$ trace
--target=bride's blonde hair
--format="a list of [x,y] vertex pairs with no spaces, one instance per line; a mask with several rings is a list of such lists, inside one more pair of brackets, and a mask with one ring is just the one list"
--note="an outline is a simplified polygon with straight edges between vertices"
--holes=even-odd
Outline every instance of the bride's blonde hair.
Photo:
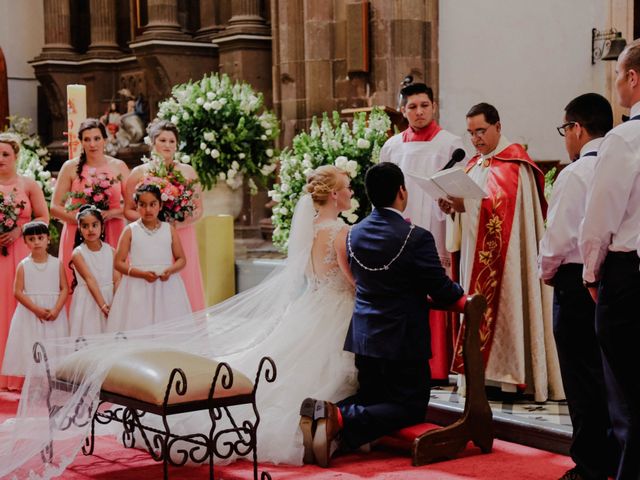
[[304,190],[310,195],[315,205],[320,206],[324,205],[328,200],[331,193],[337,190],[343,185],[346,180],[345,176],[347,172],[339,168],[332,165],[323,165],[314,170],[307,178],[307,183]]

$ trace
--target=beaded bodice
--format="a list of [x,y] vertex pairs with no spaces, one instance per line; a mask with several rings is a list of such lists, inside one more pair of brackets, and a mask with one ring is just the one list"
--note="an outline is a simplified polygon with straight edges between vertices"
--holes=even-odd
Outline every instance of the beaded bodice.
[[351,288],[349,284],[338,264],[337,255],[334,244],[337,235],[346,225],[342,219],[335,219],[337,220],[319,222],[314,225],[314,238],[309,265],[307,269],[307,277],[312,285],[316,288],[327,286],[340,290]]

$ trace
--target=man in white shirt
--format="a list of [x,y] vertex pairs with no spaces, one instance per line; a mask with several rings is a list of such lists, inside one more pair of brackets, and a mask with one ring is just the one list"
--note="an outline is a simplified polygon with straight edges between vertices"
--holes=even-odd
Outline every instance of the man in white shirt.
[[564,474],[560,480],[604,480],[617,463],[617,455],[612,453],[616,448],[606,449],[605,445],[616,446],[608,433],[611,426],[608,413],[601,353],[595,330],[595,304],[582,282],[583,263],[578,246],[579,227],[583,217],[588,188],[592,182],[598,150],[603,136],[614,126],[611,106],[605,98],[595,93],[588,93],[575,98],[565,108],[563,123],[557,130],[564,137],[566,149],[573,163],[562,170],[555,181],[548,210],[546,231],[540,243],[539,274],[545,283],[554,287],[553,312],[554,333],[564,387],[574,432],[570,452],[576,466]]
[[[383,146],[380,153],[380,162],[392,162],[399,166],[405,175],[406,186],[409,196],[404,215],[413,223],[429,231],[434,237],[440,260],[448,275],[451,275],[451,256],[447,251],[445,245],[445,216],[432,198],[428,196],[408,173],[414,173],[425,177],[429,177],[441,170],[451,159],[454,151],[461,150],[458,160],[462,161],[466,156],[461,138],[441,128],[434,118],[437,108],[432,89],[423,83],[412,83],[402,88],[400,92],[402,113],[409,123],[409,128],[389,139]],[[446,312],[432,311],[430,317],[433,356],[430,362],[432,380],[448,381],[451,358],[451,342],[446,330]]]
[[640,40],[636,40],[625,48],[617,60],[615,84],[619,105],[631,109],[629,121],[616,127],[606,135],[600,147],[592,184],[588,194],[584,219],[579,239],[579,245],[584,262],[583,280],[596,300],[596,331],[603,354],[603,363],[610,414],[616,438],[620,444],[622,453],[616,479],[636,479],[640,477],[640,375],[638,371],[638,347],[640,339],[640,317],[637,303],[640,298],[640,260],[636,252],[640,223]]

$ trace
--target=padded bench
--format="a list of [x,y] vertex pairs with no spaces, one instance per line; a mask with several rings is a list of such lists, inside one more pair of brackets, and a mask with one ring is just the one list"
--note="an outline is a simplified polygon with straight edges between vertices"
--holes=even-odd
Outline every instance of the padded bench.
[[[274,362],[267,356],[260,360],[254,382],[225,363],[178,350],[166,348],[142,348],[125,353],[112,364],[103,381],[97,405],[94,410],[95,399],[89,399],[65,419],[55,418],[61,407],[51,404],[52,391],[57,390],[75,392],[87,372],[92,370],[97,354],[93,349],[81,349],[64,359],[51,376],[46,353],[42,344],[35,343],[33,352],[36,363],[45,363],[49,382],[48,401],[50,419],[63,431],[73,425],[81,427],[91,422],[91,429],[82,448],[84,455],[92,455],[94,448],[95,423],[107,424],[113,421],[123,424],[122,440],[125,447],[135,447],[136,438],[142,438],[146,448],[154,460],[163,462],[163,479],[168,480],[168,465],[181,466],[190,461],[194,463],[208,462],[210,480],[214,479],[214,458],[226,459],[233,455],[252,456],[254,479],[258,480],[257,447],[256,433],[260,419],[256,405],[256,392],[260,378],[264,375],[266,382],[273,382],[277,376]],[[211,421],[210,426],[203,425],[202,431],[184,435],[172,433],[167,416],[200,410],[207,410]],[[241,405],[251,406],[256,420],[243,418],[238,424],[232,414],[233,407]],[[161,416],[163,427],[153,427],[142,422],[146,412]],[[43,459],[52,459],[52,442],[42,452]],[[271,478],[267,472],[260,472],[262,480]]]

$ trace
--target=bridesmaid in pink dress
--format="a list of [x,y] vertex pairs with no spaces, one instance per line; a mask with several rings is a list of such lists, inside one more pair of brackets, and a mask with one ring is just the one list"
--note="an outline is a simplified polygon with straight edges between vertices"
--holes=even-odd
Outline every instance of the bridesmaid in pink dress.
[[[202,214],[201,192],[199,184],[196,184],[196,197],[195,201],[196,207],[194,215],[174,225],[178,233],[187,261],[186,266],[179,272],[185,285],[193,312],[205,309],[203,284],[199,259],[198,247],[195,230],[193,224],[201,218]],[[197,179],[197,175],[192,166],[174,161],[179,137],[177,127],[168,121],[158,120],[150,125],[147,130],[153,146],[152,155],[160,156],[167,166],[171,165],[179,170],[186,179]],[[137,184],[149,173],[150,163],[136,166],[131,172],[126,184],[125,207],[125,215],[128,220],[136,221],[139,217],[133,197]]]
[[[9,134],[0,134],[0,191],[5,195],[13,195],[16,202],[25,201],[25,207],[18,216],[16,228],[6,233],[0,235],[0,246],[6,248],[6,256],[4,250],[0,254],[0,316],[0,369],[3,358],[11,320],[16,306],[16,302],[13,291],[13,283],[17,266],[29,253],[21,235],[21,229],[23,224],[34,219],[49,223],[49,215],[47,205],[42,190],[34,180],[17,174],[17,155],[19,151],[19,144],[16,138]],[[21,390],[23,378],[5,376],[0,376],[0,390]]]
[[60,239],[59,257],[64,265],[69,283],[72,281],[72,272],[69,266],[73,249],[74,241],[77,230],[76,214],[78,210],[67,211],[68,196],[69,192],[81,192],[84,188],[86,180],[95,175],[105,174],[116,181],[108,190],[109,196],[109,209],[101,211],[105,222],[105,241],[116,249],[121,232],[124,227],[122,193],[130,170],[123,161],[104,155],[105,140],[107,136],[104,125],[96,119],[88,118],[80,124],[78,135],[81,141],[83,152],[80,157],[68,160],[63,165],[58,176],[51,203],[51,215],[64,223]]

